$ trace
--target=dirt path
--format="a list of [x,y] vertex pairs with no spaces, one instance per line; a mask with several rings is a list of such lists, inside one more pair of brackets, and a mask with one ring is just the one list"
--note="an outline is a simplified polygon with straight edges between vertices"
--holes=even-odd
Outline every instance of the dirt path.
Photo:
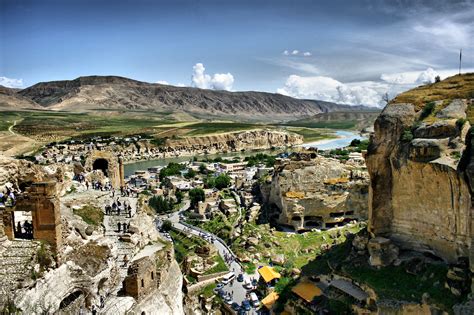
[[8,131],[13,135],[17,135],[13,130],[13,129],[16,125],[17,124],[17,120],[14,120],[13,124],[8,128]]

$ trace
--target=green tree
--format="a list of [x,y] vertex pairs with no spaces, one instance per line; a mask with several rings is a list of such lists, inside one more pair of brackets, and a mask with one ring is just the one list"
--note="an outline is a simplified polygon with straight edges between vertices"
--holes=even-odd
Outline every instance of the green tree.
[[170,231],[172,228],[172,222],[168,220],[165,220],[162,225],[161,229],[164,231]]
[[231,182],[231,178],[226,174],[221,174],[215,178],[215,187],[220,190],[221,189],[223,189],[229,187]]
[[199,172],[202,174],[206,174],[207,172],[207,168],[205,164],[203,163],[201,164],[200,164],[199,168]]
[[173,202],[169,199],[162,196],[154,196],[149,199],[149,205],[155,210],[157,214],[162,214],[171,212],[173,209]]
[[161,169],[159,175],[160,181],[163,181],[165,177],[177,175],[179,175],[181,171],[182,170],[186,167],[185,166],[181,164],[173,162],[170,162],[165,168]]
[[196,207],[199,201],[204,201],[205,199],[205,193],[203,189],[199,188],[194,188],[189,191],[189,196],[191,204],[191,207]]
[[197,174],[196,171],[192,170],[194,169],[189,169],[187,173],[183,176],[188,179],[194,178]]
[[180,201],[182,201],[184,197],[184,193],[182,191],[178,190],[179,191],[176,191],[175,195],[177,199],[177,202],[178,204],[182,202]]

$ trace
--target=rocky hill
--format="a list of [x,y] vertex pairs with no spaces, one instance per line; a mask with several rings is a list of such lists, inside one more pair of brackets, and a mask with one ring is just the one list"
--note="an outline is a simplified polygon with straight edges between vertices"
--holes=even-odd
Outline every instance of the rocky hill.
[[25,109],[40,109],[43,108],[30,99],[25,97],[18,93],[19,89],[8,88],[0,85],[0,109],[16,110]]
[[[277,94],[258,92],[233,92],[208,90],[186,87],[180,87],[142,82],[126,78],[114,76],[87,76],[71,80],[44,82],[36,84],[17,93],[21,97],[32,101],[46,109],[72,111],[103,110],[109,109],[123,110],[164,111],[191,113],[193,116],[206,118],[219,117],[238,119],[268,121],[288,120],[315,115],[321,113],[336,111],[359,111],[362,107],[354,107],[326,102],[310,100],[301,100]],[[14,101],[12,106],[16,106]]]
[[401,247],[431,253],[449,262],[456,263],[460,257],[471,257],[471,270],[473,270],[473,219],[472,205],[474,169],[474,157],[472,153],[472,114],[474,91],[474,74],[464,74],[451,77],[441,82],[420,87],[397,96],[384,110],[375,122],[375,131],[368,149],[367,164],[371,179],[371,199],[369,203],[369,228],[375,235],[389,238]]

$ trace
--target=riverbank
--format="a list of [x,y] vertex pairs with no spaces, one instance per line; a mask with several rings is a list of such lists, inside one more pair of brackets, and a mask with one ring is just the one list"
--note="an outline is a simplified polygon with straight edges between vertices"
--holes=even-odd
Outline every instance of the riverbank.
[[343,130],[339,130],[335,132],[336,138],[334,139],[325,139],[299,145],[299,147],[310,148],[316,148],[320,150],[330,150],[345,147],[349,145],[353,139],[363,140],[368,139],[355,132]]

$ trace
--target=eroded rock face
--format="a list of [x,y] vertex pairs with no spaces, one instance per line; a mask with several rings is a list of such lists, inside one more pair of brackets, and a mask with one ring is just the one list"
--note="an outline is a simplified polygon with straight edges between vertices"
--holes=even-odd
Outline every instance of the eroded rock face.
[[275,205],[280,211],[278,219],[279,224],[292,226],[297,230],[302,230],[316,228],[329,228],[356,219],[363,219],[367,217],[368,197],[368,180],[362,171],[353,171],[351,176],[351,169],[337,160],[317,156],[315,159],[299,161],[291,160],[284,160],[276,167],[273,175],[268,199],[268,203]]
[[471,245],[471,193],[466,177],[466,163],[461,163],[461,154],[470,155],[468,132],[470,126],[468,122],[461,126],[455,120],[466,117],[465,100],[455,100],[437,114],[433,120],[419,124],[415,124],[420,112],[416,113],[413,104],[389,104],[375,122],[375,133],[372,135],[367,157],[367,165],[371,179],[369,207],[369,231],[376,235],[389,238],[403,248],[413,249],[432,253],[450,262],[455,262],[460,256],[468,256]]

